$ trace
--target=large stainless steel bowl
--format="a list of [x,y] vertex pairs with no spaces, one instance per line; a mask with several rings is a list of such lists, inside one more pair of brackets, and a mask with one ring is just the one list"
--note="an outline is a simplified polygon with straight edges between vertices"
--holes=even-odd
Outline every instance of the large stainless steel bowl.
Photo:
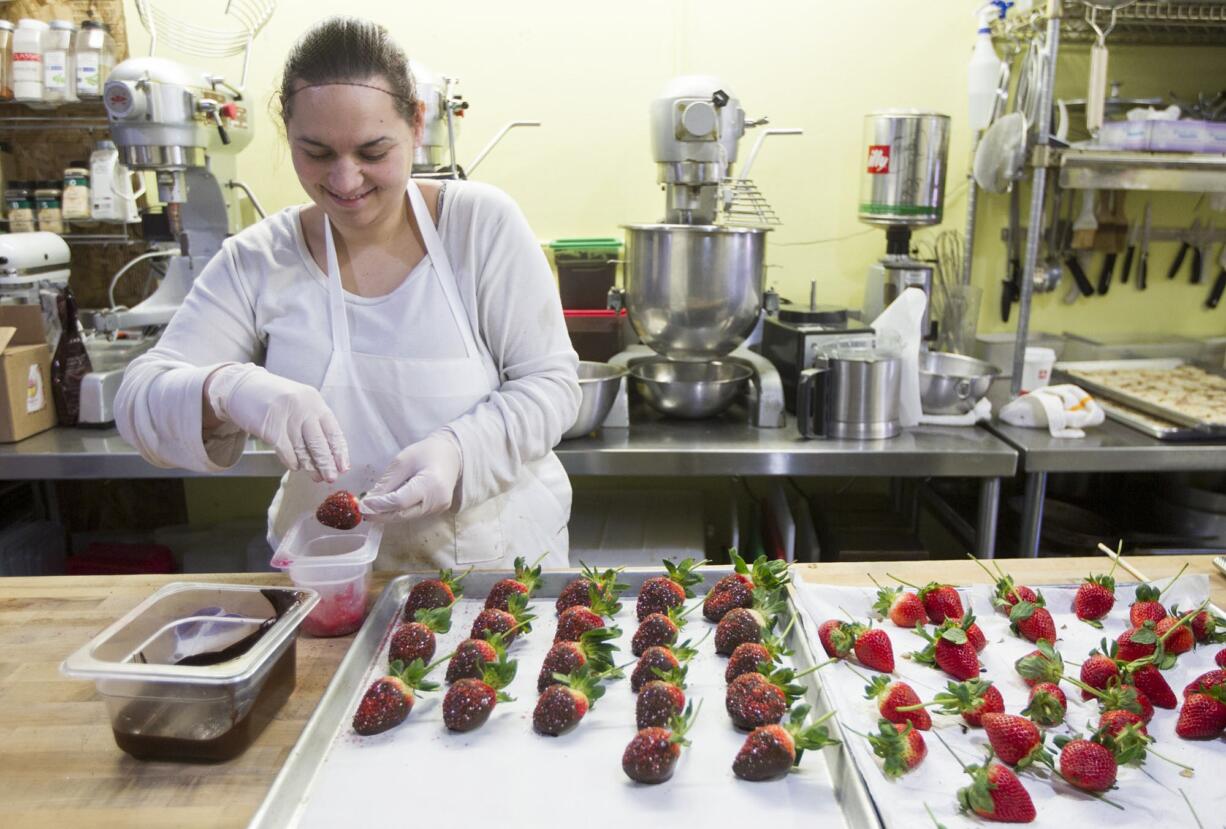
[[963,414],[970,411],[987,392],[994,378],[1000,374],[1000,370],[991,364],[966,356],[950,353],[927,352],[919,355],[919,381],[922,411],[928,414]]
[[741,363],[717,361],[703,363],[654,360],[633,365],[629,371],[636,390],[651,406],[664,414],[679,418],[698,419],[714,416],[729,407],[753,372]]
[[575,423],[562,436],[562,441],[585,436],[599,429],[606,418],[616,398],[621,379],[626,375],[626,368],[598,362],[580,361],[578,368],[579,383],[582,395],[579,411]]
[[766,228],[732,227],[705,225],[640,224],[623,226],[626,233],[625,264],[625,304],[630,322],[643,342],[670,360],[705,362],[724,356],[740,345],[752,330],[758,318],[763,295]]

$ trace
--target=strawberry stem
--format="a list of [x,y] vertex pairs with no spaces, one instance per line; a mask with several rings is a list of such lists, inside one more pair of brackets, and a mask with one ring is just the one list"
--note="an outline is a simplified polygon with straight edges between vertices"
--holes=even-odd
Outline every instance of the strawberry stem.
[[939,706],[942,704],[934,700],[929,702],[906,706],[897,707],[895,710],[901,712],[909,712],[923,709],[928,707]]
[[945,747],[958,763],[964,772],[970,772],[967,766],[940,735],[938,731],[934,730],[930,732]]
[[1189,565],[1186,561],[1183,566],[1177,574],[1159,593],[1160,597],[1168,591],[1178,580],[1188,568]]
[[905,581],[898,577],[888,573],[886,573],[887,577],[888,577],[908,587],[918,590],[922,589],[916,585],[909,582]]
[[1198,607],[1179,617],[1175,624],[1170,627],[1158,640],[1159,644],[1164,644],[1167,638],[1178,629],[1187,625],[1191,619],[1206,608],[1208,604],[1208,599]]
[[1084,691],[1102,700],[1105,696],[1102,691],[1071,677],[1066,675],[1063,680]]
[[869,678],[857,670],[849,663],[845,666],[854,674],[866,683],[870,683],[871,681]]
[[794,674],[792,678],[795,680],[817,671],[824,667],[842,660],[835,658],[831,658],[824,662],[812,666],[800,672]]
[[1198,829],[1204,829],[1204,826],[1200,820],[1191,802],[1187,796],[1185,791],[1181,788],[1179,791],[1188,807],[1191,812]]
[[1058,778],[1074,788],[1077,788],[1087,794],[1122,811],[1125,810],[1123,806],[1111,800],[1104,795],[1100,793],[1088,791],[1076,786],[1070,781],[1060,772],[1052,766],[1048,769],[1052,775]]
[[1186,765],[1164,755],[1152,749],[1153,740],[1151,739],[1146,748],[1147,753],[1178,767],[1185,770],[1190,776],[1195,773],[1194,767]]

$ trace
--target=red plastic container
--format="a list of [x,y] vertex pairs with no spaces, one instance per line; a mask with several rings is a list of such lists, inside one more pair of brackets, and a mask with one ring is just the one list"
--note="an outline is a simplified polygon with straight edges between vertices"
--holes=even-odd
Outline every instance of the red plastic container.
[[569,309],[563,311],[572,344],[580,359],[585,361],[606,362],[625,348],[623,335],[626,311],[617,312],[610,310],[577,310]]

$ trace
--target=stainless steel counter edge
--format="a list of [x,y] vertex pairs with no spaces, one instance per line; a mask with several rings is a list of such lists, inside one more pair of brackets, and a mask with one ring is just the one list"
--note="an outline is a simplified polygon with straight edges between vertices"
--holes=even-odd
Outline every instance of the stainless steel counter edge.
[[[1010,477],[1018,470],[1018,452],[1004,440],[981,428],[919,427],[887,441],[802,440],[792,426],[781,429],[757,429],[743,423],[716,420],[701,422],[657,421],[633,424],[629,429],[607,429],[595,436],[564,442],[555,449],[565,468],[572,476],[702,476],[747,475],[775,476]],[[201,473],[155,467],[146,461],[113,430],[56,428],[14,444],[0,445],[0,479],[17,480],[198,477]],[[236,466],[218,475],[233,477],[277,477],[284,471],[270,450],[253,442]]]
[[995,422],[989,427],[991,431],[1016,449],[1021,455],[1022,471],[1027,473],[1044,472],[1062,473],[1085,472],[1169,472],[1226,468],[1226,444],[1164,442],[1108,419],[1104,424],[1088,429],[1085,438],[1054,438],[1046,430],[1017,427]]

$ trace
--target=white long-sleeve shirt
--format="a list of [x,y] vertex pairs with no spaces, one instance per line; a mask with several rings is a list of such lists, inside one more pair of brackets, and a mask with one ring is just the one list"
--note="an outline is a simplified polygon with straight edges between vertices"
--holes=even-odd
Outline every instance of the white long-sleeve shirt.
[[[129,365],[116,400],[116,423],[121,435],[154,465],[218,472],[238,463],[247,435],[224,427],[202,441],[202,387],[209,374],[222,364],[250,362],[317,388],[324,376],[331,350],[326,279],[306,247],[297,207],[289,207],[230,238],[197,277],[191,291],[156,345]],[[570,343],[550,268],[520,209],[506,194],[486,184],[449,181],[437,226],[457,280],[464,309],[499,370],[502,385],[467,413],[446,425],[458,438],[463,458],[459,508],[478,503],[512,486],[523,464],[546,456],[576,418],[580,399],[576,355]],[[344,296],[353,351],[377,355],[428,358],[464,357],[464,346],[454,328],[437,324],[446,306],[437,280],[418,278],[430,264],[427,256],[393,292],[381,297]]]

